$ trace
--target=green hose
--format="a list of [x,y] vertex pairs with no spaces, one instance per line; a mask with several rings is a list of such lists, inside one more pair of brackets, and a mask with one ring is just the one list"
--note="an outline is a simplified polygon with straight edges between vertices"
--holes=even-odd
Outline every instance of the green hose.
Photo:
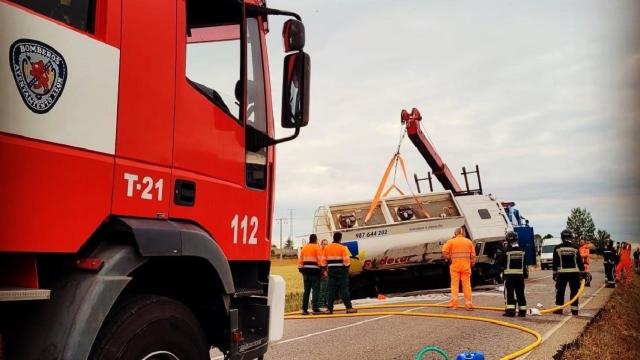
[[434,346],[427,346],[419,351],[416,356],[416,360],[422,360],[424,354],[431,352],[434,352],[440,354],[445,360],[449,360],[449,357],[447,353],[442,349],[438,347]]

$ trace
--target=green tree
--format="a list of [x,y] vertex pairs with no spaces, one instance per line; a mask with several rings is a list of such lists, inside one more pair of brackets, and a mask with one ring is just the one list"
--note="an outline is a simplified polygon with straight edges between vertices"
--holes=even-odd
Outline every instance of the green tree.
[[596,245],[598,249],[603,249],[608,241],[611,240],[611,235],[606,230],[600,229],[596,231],[595,242]]
[[583,240],[591,240],[595,239],[595,233],[596,229],[591,215],[589,211],[584,208],[573,208],[567,220],[567,229],[573,232],[576,239]]
[[554,236],[550,234],[546,234],[542,239],[544,240],[546,239],[553,238]]
[[291,238],[287,238],[287,239],[284,246],[285,249],[293,249],[293,242]]

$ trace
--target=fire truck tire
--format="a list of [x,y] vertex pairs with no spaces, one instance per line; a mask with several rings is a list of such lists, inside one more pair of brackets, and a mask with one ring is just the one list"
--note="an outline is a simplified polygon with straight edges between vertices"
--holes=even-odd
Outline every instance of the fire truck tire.
[[209,359],[209,348],[202,327],[191,311],[184,305],[174,300],[164,297],[152,295],[140,295],[129,299],[116,306],[108,318],[98,335],[90,359],[96,360],[192,360]]

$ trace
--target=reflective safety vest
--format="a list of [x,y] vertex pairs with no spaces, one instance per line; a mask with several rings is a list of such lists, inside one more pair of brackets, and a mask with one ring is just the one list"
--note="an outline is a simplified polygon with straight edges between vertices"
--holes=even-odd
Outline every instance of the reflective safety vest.
[[583,261],[586,265],[587,264],[590,262],[590,246],[586,244],[585,244],[581,246],[580,245],[579,251],[580,255],[583,259]]
[[522,251],[510,251],[506,253],[507,260],[506,265],[504,272],[505,275],[524,275],[524,257],[525,253]]
[[472,265],[475,263],[476,259],[475,248],[472,241],[461,235],[458,235],[453,238],[449,240],[443,245],[442,250],[443,255],[454,263],[459,261],[468,263]]
[[318,244],[314,243],[310,243],[305,245],[300,252],[298,260],[298,268],[301,269],[320,270],[320,266],[325,266],[326,263],[324,257],[322,249]]
[[324,255],[326,259],[328,267],[346,267],[350,266],[350,253],[347,247],[339,243],[334,242],[326,246],[324,250]]
[[614,249],[606,248],[603,250],[603,254],[604,262],[608,264],[613,264],[615,263],[616,255]]
[[572,247],[561,247],[555,250],[559,257],[559,268],[558,272],[563,273],[577,273],[580,271],[578,265],[577,259],[578,255],[578,250]]

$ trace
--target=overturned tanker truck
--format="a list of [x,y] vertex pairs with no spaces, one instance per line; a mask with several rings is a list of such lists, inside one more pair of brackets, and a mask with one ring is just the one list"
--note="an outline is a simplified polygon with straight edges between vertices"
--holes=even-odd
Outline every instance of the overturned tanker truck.
[[[321,238],[329,239],[335,231],[343,232],[343,244],[348,247],[352,255],[352,264],[350,268],[351,286],[354,296],[361,297],[383,293],[415,290],[448,285],[448,265],[441,255],[442,245],[452,237],[455,228],[464,226],[470,239],[474,242],[477,258],[472,277],[474,284],[490,281],[501,282],[501,269],[494,261],[502,251],[506,233],[515,229],[501,202],[492,196],[483,194],[478,169],[468,173],[463,167],[466,189],[462,189],[449,169],[420,129],[421,114],[414,108],[411,113],[402,110],[402,121],[409,137],[431,167],[434,175],[442,184],[446,191],[393,197],[376,196],[375,200],[349,202],[320,206],[314,215],[314,232]],[[478,189],[470,189],[467,174],[477,174]],[[420,179],[414,175],[418,189]],[[428,179],[433,190],[430,173]]]

